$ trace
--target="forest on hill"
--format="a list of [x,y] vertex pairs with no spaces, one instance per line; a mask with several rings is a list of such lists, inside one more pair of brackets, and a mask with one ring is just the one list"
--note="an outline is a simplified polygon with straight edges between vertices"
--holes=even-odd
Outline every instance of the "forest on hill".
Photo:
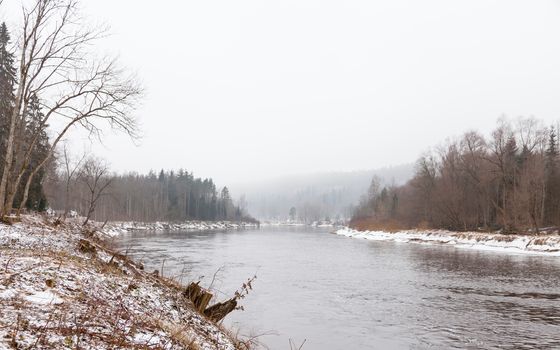
[[230,188],[232,193],[243,194],[248,211],[256,217],[262,220],[284,221],[291,220],[306,223],[325,220],[337,221],[349,219],[352,215],[355,205],[359,202],[361,195],[368,189],[372,176],[378,176],[384,185],[402,185],[412,177],[414,170],[413,164],[404,164],[398,166],[359,171],[335,172],[324,172],[301,175],[284,176],[245,184],[232,184]]
[[500,230],[506,233],[528,231],[537,233],[547,228],[560,226],[560,166],[558,128],[554,126],[545,126],[542,121],[532,118],[520,118],[514,121],[502,118],[490,135],[486,137],[475,131],[466,132],[462,137],[446,142],[420,157],[416,164],[414,177],[403,186],[382,186],[378,178],[374,178],[367,193],[354,213],[352,221],[354,226],[362,229],[439,228],[462,231],[471,230]]

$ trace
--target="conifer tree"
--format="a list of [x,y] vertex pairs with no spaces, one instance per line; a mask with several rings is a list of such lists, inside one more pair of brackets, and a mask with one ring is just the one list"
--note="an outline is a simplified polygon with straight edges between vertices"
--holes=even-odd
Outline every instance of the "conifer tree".
[[[36,167],[47,155],[50,147],[48,135],[45,130],[41,125],[44,117],[39,99],[36,95],[32,95],[26,110],[25,123],[25,135],[24,139],[27,144],[31,144],[37,134],[39,139],[33,149],[29,171],[26,171],[25,178],[29,177],[30,171]],[[26,208],[38,211],[42,211],[46,209],[47,202],[42,185],[46,170],[42,169],[33,177],[29,193],[28,198],[25,204]],[[21,199],[21,188],[16,199],[16,206],[19,206]]]
[[551,127],[549,133],[548,147],[545,154],[546,158],[545,171],[545,201],[544,220],[547,225],[557,221],[560,208],[559,201],[560,194],[559,163],[559,153],[557,139],[557,132],[554,127]]
[[14,102],[14,88],[16,81],[16,70],[14,66],[14,54],[9,50],[10,36],[8,29],[5,23],[1,23],[0,26],[0,175],[3,171],[4,167],[4,161],[6,150],[6,142],[8,138],[8,132],[10,125],[10,118]]

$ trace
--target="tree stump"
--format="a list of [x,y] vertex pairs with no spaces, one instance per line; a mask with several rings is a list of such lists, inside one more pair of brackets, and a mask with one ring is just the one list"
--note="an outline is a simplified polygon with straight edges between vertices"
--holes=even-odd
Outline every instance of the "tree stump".
[[200,313],[204,313],[204,311],[207,307],[210,301],[213,297],[213,294],[199,286],[199,282],[197,283],[191,283],[186,289],[183,295],[192,302],[194,306]]
[[204,310],[204,315],[214,322],[218,322],[225,318],[228,314],[235,310],[237,306],[237,302],[235,298],[216,304]]
[[84,254],[88,254],[94,256],[96,256],[97,252],[97,250],[95,246],[89,241],[85,239],[80,239],[79,241],[78,248],[80,252]]

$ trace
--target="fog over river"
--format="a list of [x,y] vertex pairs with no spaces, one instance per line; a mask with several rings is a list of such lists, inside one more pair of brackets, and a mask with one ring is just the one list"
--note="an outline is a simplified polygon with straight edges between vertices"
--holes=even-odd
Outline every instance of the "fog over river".
[[535,256],[459,249],[450,247],[350,239],[331,234],[326,230],[303,227],[299,228],[264,228],[257,230],[218,232],[136,233],[119,237],[119,247],[145,263],[147,269],[163,269],[166,276],[181,276],[183,282],[201,279],[203,285],[208,286],[219,269],[213,286],[222,300],[231,297],[244,281],[256,274],[253,291],[241,302],[246,311],[236,311],[226,319],[225,323],[240,329],[242,334],[266,334],[259,339],[271,349],[290,349],[290,339],[299,345],[305,340],[304,350],[333,349],[543,349],[560,348],[560,259],[556,257]]

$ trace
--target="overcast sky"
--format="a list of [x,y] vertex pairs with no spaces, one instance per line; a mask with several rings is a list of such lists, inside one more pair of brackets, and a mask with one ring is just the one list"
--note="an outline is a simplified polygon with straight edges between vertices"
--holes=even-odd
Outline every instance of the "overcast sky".
[[488,132],[502,114],[513,117],[533,115],[550,123],[560,118],[560,0],[473,0],[463,1],[437,0],[401,0],[381,1],[365,0],[191,1],[88,0],[83,3],[92,20],[110,24],[113,34],[102,49],[119,55],[122,63],[138,73],[147,89],[146,100],[138,112],[142,122],[144,137],[137,148],[123,136],[108,137],[105,148],[96,147],[96,153],[109,159],[115,169],[121,171],[185,167],[198,175],[215,177],[222,184],[295,173],[373,168],[414,161],[421,153],[449,136],[457,136],[470,128]]

